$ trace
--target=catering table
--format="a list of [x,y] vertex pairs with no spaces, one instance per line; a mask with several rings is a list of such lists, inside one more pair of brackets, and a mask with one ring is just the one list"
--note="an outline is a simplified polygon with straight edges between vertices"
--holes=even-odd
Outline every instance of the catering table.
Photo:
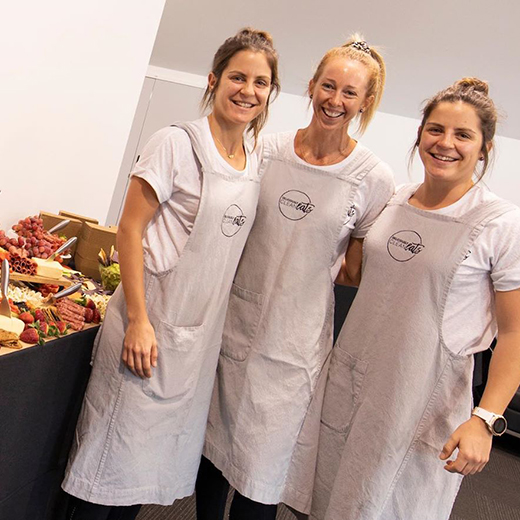
[[57,512],[60,486],[83,397],[90,372],[90,359],[93,342],[98,326],[63,337],[47,343],[43,346],[36,346],[0,356],[0,520],[55,520],[60,517]]

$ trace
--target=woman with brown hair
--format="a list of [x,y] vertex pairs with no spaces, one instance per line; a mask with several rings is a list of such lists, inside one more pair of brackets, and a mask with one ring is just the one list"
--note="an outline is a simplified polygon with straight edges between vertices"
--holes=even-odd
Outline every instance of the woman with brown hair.
[[236,488],[230,519],[270,519],[275,517],[277,504],[282,501],[303,512],[311,499],[302,482],[313,476],[298,472],[302,444],[316,446],[317,442],[299,434],[312,399],[318,407],[321,395],[319,387],[332,345],[333,284],[350,240],[361,242],[368,229],[393,193],[393,179],[388,167],[365,147],[350,136],[350,124],[357,119],[362,132],[375,114],[383,92],[385,77],[384,62],[377,51],[355,34],[345,45],[329,50],[322,59],[308,87],[313,113],[309,126],[300,130],[268,136],[262,140],[261,169],[264,173],[256,220],[243,253],[233,285],[225,327],[216,385],[210,413],[203,461],[197,482],[197,512],[199,520],[222,518],[228,486]]
[[193,492],[203,441],[229,292],[236,267],[255,215],[260,185],[256,156],[243,136],[249,130],[256,139],[266,119],[271,95],[278,91],[277,55],[268,33],[246,28],[225,41],[216,53],[203,102],[212,109],[209,116],[190,123],[177,124],[156,133],[148,143],[133,173],[117,237],[123,282],[111,299],[103,326],[96,339],[92,373],[80,417],[63,487],[72,496],[67,520],[133,519],[142,503],[168,504]]
[[[371,229],[365,241],[361,283],[333,352],[323,405],[311,519],[316,520],[447,520],[463,476],[481,471],[489,458],[492,436],[503,434],[507,426],[502,414],[520,384],[520,208],[499,198],[479,183],[488,166],[498,116],[486,83],[474,78],[465,78],[435,95],[426,104],[413,151],[418,150],[424,169],[424,182],[400,188]],[[487,349],[498,333],[485,391],[478,407],[472,410],[473,354]],[[357,284],[360,273],[360,263],[347,258],[343,279]]]

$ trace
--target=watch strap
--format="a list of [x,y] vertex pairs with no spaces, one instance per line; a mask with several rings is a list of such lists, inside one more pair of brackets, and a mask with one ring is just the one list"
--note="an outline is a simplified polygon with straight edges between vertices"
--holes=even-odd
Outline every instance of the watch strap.
[[487,423],[490,424],[490,423],[494,417],[498,415],[499,414],[495,414],[477,406],[473,409],[472,414],[478,417],[479,417]]

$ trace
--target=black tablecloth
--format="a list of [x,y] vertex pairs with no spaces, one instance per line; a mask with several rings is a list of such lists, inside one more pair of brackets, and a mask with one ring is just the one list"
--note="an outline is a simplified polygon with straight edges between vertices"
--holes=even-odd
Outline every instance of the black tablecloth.
[[53,520],[57,517],[55,509],[61,482],[83,397],[90,372],[90,357],[94,338],[97,331],[96,327],[47,343],[43,346],[37,346],[0,357],[0,520]]

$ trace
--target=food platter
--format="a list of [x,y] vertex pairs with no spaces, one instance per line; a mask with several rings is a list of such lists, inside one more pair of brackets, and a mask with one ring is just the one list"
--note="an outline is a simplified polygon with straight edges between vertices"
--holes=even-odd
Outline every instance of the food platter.
[[[58,338],[44,338],[44,345],[41,346],[27,343],[20,341],[21,348],[15,349],[4,347],[0,347],[0,357],[4,355],[15,353],[23,350],[29,348],[45,348],[47,343]],[[86,330],[94,327],[98,327],[98,324],[86,324],[82,330]]]
[[[115,275],[109,281],[114,284],[114,288],[108,288],[103,281],[99,284],[81,272],[63,266],[60,255],[71,247],[77,239],[73,237],[68,240],[45,230],[42,217],[33,216],[21,220],[8,231],[0,230],[0,259],[2,266],[0,281],[0,356],[11,354],[30,347],[44,347],[48,342],[99,324],[103,319],[108,301],[119,280]],[[109,255],[100,250],[103,255],[97,259],[102,269],[109,270],[111,275],[119,274],[117,255],[112,249]]]

